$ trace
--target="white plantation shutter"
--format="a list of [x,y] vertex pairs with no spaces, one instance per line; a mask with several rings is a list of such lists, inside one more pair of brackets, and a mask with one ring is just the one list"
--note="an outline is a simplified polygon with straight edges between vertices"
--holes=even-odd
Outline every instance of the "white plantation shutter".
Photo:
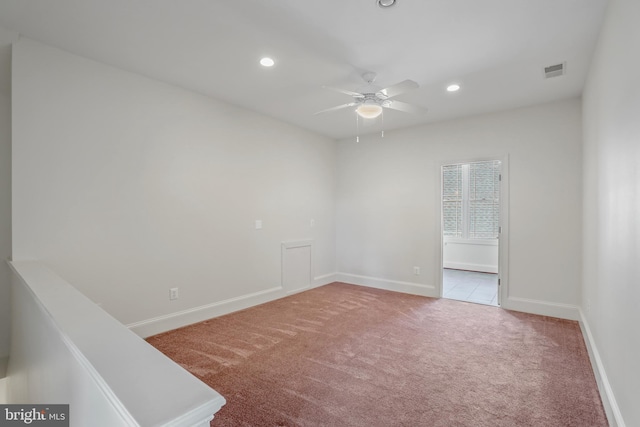
[[463,192],[462,165],[448,165],[443,167],[443,187],[442,204],[444,224],[444,235],[452,237],[462,237],[463,232],[462,211]]
[[465,164],[443,166],[443,192],[442,199],[444,235],[449,237],[474,238],[498,238],[499,221],[500,177],[501,161],[484,161]]
[[500,170],[500,161],[488,161],[469,164],[469,212],[468,216],[469,222],[469,238],[498,238],[500,184],[499,180]]

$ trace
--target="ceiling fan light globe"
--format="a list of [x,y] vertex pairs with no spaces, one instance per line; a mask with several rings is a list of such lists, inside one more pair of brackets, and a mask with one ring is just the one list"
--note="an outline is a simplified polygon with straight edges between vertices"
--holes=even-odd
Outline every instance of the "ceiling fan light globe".
[[384,8],[390,7],[394,5],[396,2],[396,0],[377,0],[377,3],[379,7]]
[[367,119],[372,119],[378,117],[382,112],[382,107],[377,104],[362,104],[356,108],[356,113],[361,117]]

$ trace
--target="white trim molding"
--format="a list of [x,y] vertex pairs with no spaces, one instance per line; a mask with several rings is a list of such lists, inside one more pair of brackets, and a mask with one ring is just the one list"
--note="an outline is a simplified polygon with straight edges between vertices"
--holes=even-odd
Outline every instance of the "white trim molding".
[[277,286],[269,289],[196,307],[141,321],[125,325],[135,333],[144,338],[164,332],[227,314],[271,301],[285,296],[281,286]]
[[313,240],[311,239],[304,239],[306,240],[286,241],[282,242],[281,244],[283,248],[288,249],[302,247],[312,246],[313,244]]
[[471,271],[490,273],[497,274],[498,272],[498,265],[478,264],[467,263],[457,262],[443,262],[443,268],[447,269],[451,269]]
[[314,277],[312,283],[312,287],[317,287],[326,285],[337,281],[336,277],[337,273],[329,273],[331,274],[327,274],[319,276]]
[[72,410],[72,417],[77,425],[96,425],[96,414],[100,414],[99,425],[120,426],[204,426],[225,403],[224,397],[126,328],[76,289],[38,261],[10,262],[12,270],[12,342],[7,370],[7,400],[11,403],[50,402],[55,400],[69,403]]
[[[434,224],[434,231],[439,238],[433,242],[439,268],[438,277],[438,282],[436,287],[437,297],[442,297],[443,289],[443,279],[442,268],[444,268],[444,236],[442,210],[442,167],[452,164],[473,163],[483,161],[499,160],[501,164],[500,222],[501,230],[498,245],[498,260],[497,273],[499,274],[500,284],[498,288],[498,302],[501,307],[506,308],[506,302],[509,291],[509,236],[510,222],[509,218],[510,170],[509,162],[511,157],[507,151],[501,154],[496,153],[492,155],[467,157],[447,158],[441,158],[438,162],[439,166],[436,170],[436,181],[439,185],[440,190],[435,196],[434,204],[435,216],[439,221]],[[464,267],[460,266],[462,270],[470,267]],[[520,311],[530,311],[525,308]],[[517,301],[514,305],[520,305]]]
[[336,281],[336,272],[314,277],[310,287],[288,293],[280,286],[273,287],[268,289],[220,301],[185,310],[132,323],[125,325],[138,335],[144,338],[178,328],[248,308],[285,297],[291,294],[301,292],[313,288],[326,285]]
[[286,288],[285,279],[288,263],[286,254],[288,250],[298,248],[308,247],[310,255],[309,274],[309,282],[303,286],[293,289],[286,289],[287,294],[293,294],[301,291],[310,289],[312,287],[314,276],[314,258],[313,239],[302,239],[304,240],[288,241],[281,242],[281,288]]
[[511,296],[509,296],[503,300],[502,308],[509,310],[519,311],[528,313],[577,321],[580,320],[579,307],[574,305],[537,300],[530,299]]
[[436,286],[410,282],[399,281],[353,274],[340,272],[335,275],[337,281],[345,283],[399,292],[437,298],[438,296],[438,289]]
[[586,317],[581,309],[579,310],[580,318],[579,322],[589,355],[600,394],[607,418],[611,427],[625,427],[626,425],[619,407],[616,400],[610,383],[596,345],[588,323]]

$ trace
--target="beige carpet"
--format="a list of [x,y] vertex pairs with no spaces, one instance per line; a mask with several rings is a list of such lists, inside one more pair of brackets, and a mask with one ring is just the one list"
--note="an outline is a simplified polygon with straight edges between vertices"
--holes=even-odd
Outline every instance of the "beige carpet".
[[338,283],[334,283],[276,301],[149,338],[149,342],[223,395],[228,401],[212,422],[211,426],[509,426],[558,426],[595,427],[608,426],[578,322],[569,321],[508,311],[493,307],[442,299],[434,299]]

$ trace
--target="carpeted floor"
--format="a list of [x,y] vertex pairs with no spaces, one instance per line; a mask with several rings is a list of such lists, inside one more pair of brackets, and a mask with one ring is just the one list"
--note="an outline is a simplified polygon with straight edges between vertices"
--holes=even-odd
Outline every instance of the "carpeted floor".
[[148,338],[150,343],[222,394],[228,401],[212,422],[212,426],[467,426],[558,426],[595,427],[608,426],[578,322],[569,321],[508,311],[494,307],[443,299],[434,299],[338,283],[334,283],[259,306]]

